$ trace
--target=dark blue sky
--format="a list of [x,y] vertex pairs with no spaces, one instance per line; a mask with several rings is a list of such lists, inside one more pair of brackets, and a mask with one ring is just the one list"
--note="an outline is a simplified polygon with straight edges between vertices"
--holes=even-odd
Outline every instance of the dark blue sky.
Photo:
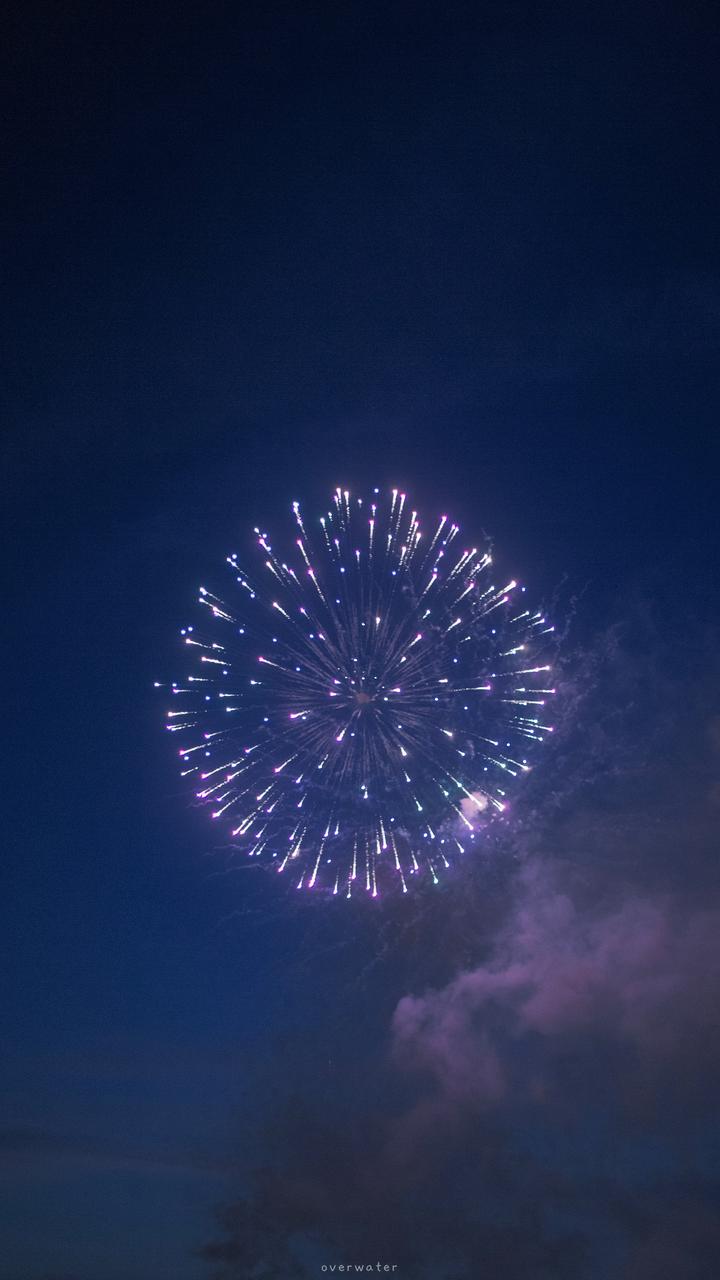
[[[217,1236],[212,1205],[229,1205],[232,1275],[291,1276],[277,1241],[297,1231],[308,1275],[319,1274],[321,1249],[399,1248],[368,1186],[395,1195],[406,1242],[429,1194],[441,1226],[423,1245],[427,1273],[408,1255],[404,1276],[475,1277],[488,1257],[492,1276],[704,1280],[700,1259],[720,1233],[714,1211],[720,1164],[695,1131],[690,1094],[714,1105],[705,1077],[670,1099],[661,1018],[692,1048],[681,993],[717,966],[691,897],[714,904],[717,742],[717,415],[720,386],[720,276],[717,144],[720,24],[710,4],[513,4],[16,6],[3,58],[12,111],[5,139],[7,228],[3,282],[9,653],[2,947],[5,953],[1,1280],[197,1280],[213,1271],[195,1252]],[[422,507],[494,534],[506,565],[549,597],[560,581],[573,622],[567,662],[572,695],[565,746],[534,786],[522,832],[484,876],[413,917],[317,919],[225,867],[176,779],[151,681],[175,671],[174,635],[200,580],[257,520],[280,524],[290,499],[321,500],[336,483],[403,483]],[[568,961],[594,947],[596,1009],[560,1029],[513,1005],[514,1049],[500,1007],[487,1014],[486,962],[503,967],[501,927],[518,925],[528,983],[558,985],[557,965],[544,959],[555,925],[523,933],[528,912],[552,920],[558,879],[536,863],[572,865]],[[451,986],[464,968],[511,1079],[500,1116],[472,1091],[447,1099],[442,1015],[412,1050],[430,1074],[420,1085],[402,1062],[404,996]],[[681,978],[669,1007],[629,1011],[603,986],[608,937],[655,934],[637,898],[663,922],[653,965]],[[267,1269],[252,1271],[238,1242],[243,1197],[266,1194],[278,1213],[267,1240],[251,1219]],[[596,1016],[599,1060],[625,1083],[599,1102],[587,1033]],[[364,1212],[348,1219],[322,1186],[334,1164]],[[571,1120],[538,1112],[538,1083],[575,1105]],[[255,1167],[284,1170],[284,1193],[250,1190]],[[482,1078],[477,1044],[463,1036],[451,1049]],[[408,1172],[419,1132],[427,1157],[420,1189]],[[672,1121],[648,1120],[643,1099],[655,1089]],[[623,1000],[639,963],[620,949]],[[582,1204],[557,1181],[577,1164]],[[537,1059],[537,1080],[519,1079],[521,1059]],[[698,1045],[711,998],[696,1011]]]

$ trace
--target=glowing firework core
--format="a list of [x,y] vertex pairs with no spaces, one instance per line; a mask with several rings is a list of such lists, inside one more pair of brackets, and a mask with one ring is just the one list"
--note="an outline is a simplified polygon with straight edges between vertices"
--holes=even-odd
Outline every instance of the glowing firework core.
[[231,604],[202,586],[199,598],[210,626],[206,634],[186,626],[181,633],[199,665],[181,684],[173,683],[167,728],[182,734],[181,773],[197,782],[197,800],[210,805],[213,818],[225,820],[240,851],[283,872],[291,869],[298,888],[326,888],[349,897],[357,884],[373,896],[394,878],[406,893],[409,878],[437,874],[470,848],[492,816],[504,813],[508,783],[530,768],[525,755],[551,731],[540,710],[551,693],[542,654],[551,630],[541,612],[522,608],[515,580],[499,588],[490,582],[490,551],[454,549],[460,529],[443,515],[430,541],[423,540],[417,511],[407,512],[405,495],[394,489],[387,507],[375,497],[368,502],[337,489],[332,509],[319,520],[318,536],[311,537],[295,502],[295,564],[275,553],[266,533],[254,530],[261,563],[252,579],[240,567],[237,555],[227,557],[237,599]]

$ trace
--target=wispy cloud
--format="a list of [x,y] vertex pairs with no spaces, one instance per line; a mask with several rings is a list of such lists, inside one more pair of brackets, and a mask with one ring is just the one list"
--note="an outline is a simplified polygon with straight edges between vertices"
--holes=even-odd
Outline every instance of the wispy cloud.
[[[384,1047],[370,1052],[365,1067],[375,1087],[340,1110],[305,1093],[290,1101],[276,1140],[274,1165],[255,1176],[250,1192],[223,1210],[220,1236],[202,1251],[219,1276],[311,1275],[298,1242],[314,1241],[317,1257],[366,1249],[402,1263],[404,1275],[430,1280],[469,1280],[490,1271],[509,1280],[653,1279],[685,1273],[660,1266],[663,1257],[688,1260],[687,1276],[705,1278],[703,1257],[719,1244],[714,1120],[720,1053],[720,895],[716,862],[717,712],[707,696],[710,674],[718,669],[718,644],[696,635],[693,655],[683,656],[640,607],[637,619],[601,637],[567,680],[567,713],[545,775],[531,782],[513,825],[468,875],[463,891],[442,893],[403,932],[403,946],[430,947],[449,976],[399,996]],[[506,889],[498,896],[492,880],[505,876]],[[495,911],[476,909],[483,892]]]

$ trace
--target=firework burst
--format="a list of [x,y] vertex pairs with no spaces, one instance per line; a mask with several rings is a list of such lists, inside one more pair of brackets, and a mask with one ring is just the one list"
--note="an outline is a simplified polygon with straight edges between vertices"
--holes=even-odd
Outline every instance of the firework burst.
[[510,786],[529,769],[531,753],[550,731],[544,705],[553,692],[546,655],[551,627],[541,612],[524,607],[523,590],[513,579],[499,586],[493,579],[491,550],[462,546],[458,526],[443,515],[428,538],[402,492],[362,499],[338,488],[328,512],[310,524],[293,502],[295,529],[293,551],[277,552],[265,531],[255,528],[257,568],[247,573],[234,553],[226,559],[232,587],[221,596],[202,586],[199,595],[204,621],[181,630],[194,670],[173,686],[166,728],[178,737],[182,775],[194,784],[195,796],[229,832],[240,853],[287,876],[295,887],[350,897],[359,890],[374,897],[394,883],[405,893],[416,878],[436,880],[457,859],[479,845],[486,825],[506,811]]

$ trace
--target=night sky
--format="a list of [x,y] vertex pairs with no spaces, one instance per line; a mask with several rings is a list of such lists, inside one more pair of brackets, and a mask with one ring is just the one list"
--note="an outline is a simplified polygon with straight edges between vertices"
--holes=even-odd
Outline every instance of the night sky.
[[[719,14],[703,3],[395,3],[154,5],[16,4],[3,40],[5,239],[2,292],[7,656],[3,827],[0,1280],[308,1280],[339,1264],[393,1264],[402,1280],[714,1280],[720,1269],[720,877],[720,661],[717,512],[720,317]],[[448,509],[464,528],[494,535],[499,562],[552,608],[560,629],[558,731],[505,824],[476,859],[409,901],[302,903],[261,871],[237,869],[180,782],[154,681],[175,676],[182,661],[176,630],[191,614],[197,586],[259,522],[281,530],[293,498],[319,512],[334,486],[404,485],[430,521]]]

